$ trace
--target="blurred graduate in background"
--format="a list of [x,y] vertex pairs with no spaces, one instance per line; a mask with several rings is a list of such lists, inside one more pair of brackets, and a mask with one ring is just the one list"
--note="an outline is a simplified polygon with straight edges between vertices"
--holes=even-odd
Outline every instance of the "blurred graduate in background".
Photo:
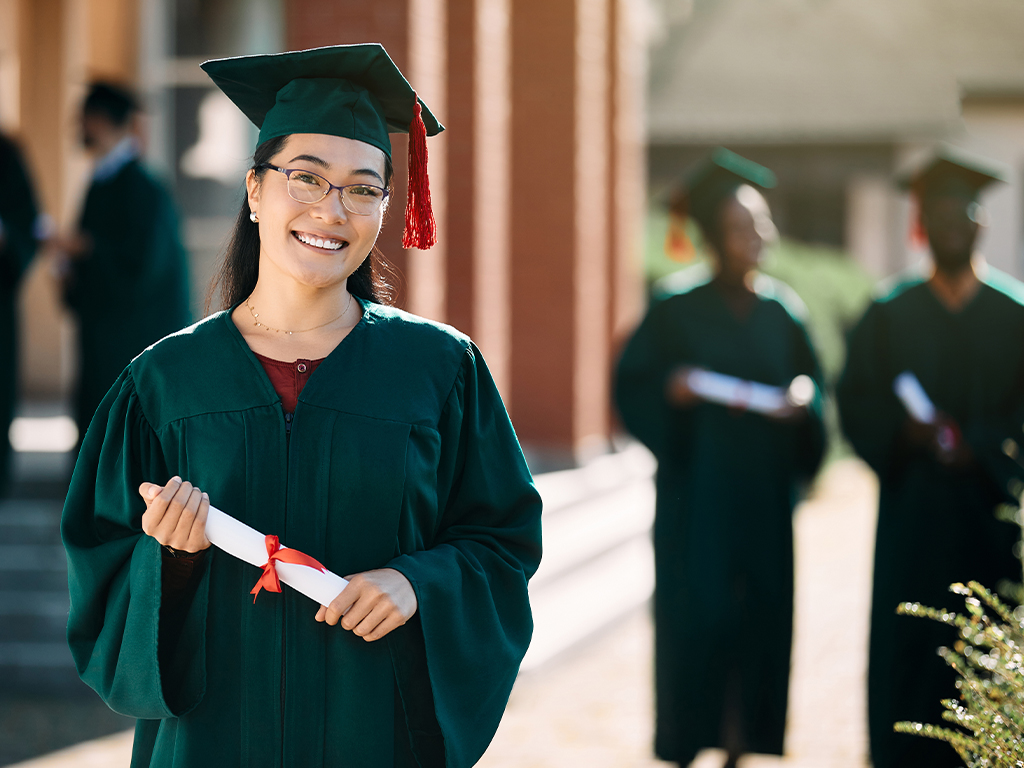
[[7,489],[11,445],[8,438],[17,392],[17,336],[17,301],[20,282],[37,248],[37,228],[39,219],[34,192],[21,154],[16,145],[7,137],[0,135],[0,431],[0,497]]
[[93,83],[84,102],[81,117],[81,141],[96,163],[79,222],[79,231],[57,243],[65,255],[62,270],[66,303],[78,319],[79,371],[74,405],[80,440],[98,404],[126,365],[150,344],[190,323],[187,254],[180,240],[178,214],[168,189],[142,165],[134,127],[138,105],[132,93],[114,84]]
[[869,669],[869,715],[871,755],[875,768],[959,766],[961,762],[947,744],[893,732],[893,723],[904,719],[941,724],[941,700],[956,697],[955,676],[935,651],[956,641],[956,632],[938,623],[895,615],[897,604],[908,600],[939,608],[948,605],[950,583],[975,579],[993,590],[1002,579],[1020,580],[1020,566],[1011,551],[1020,534],[1017,527],[997,520],[992,512],[999,503],[1013,501],[1007,486],[1021,468],[1005,452],[1013,453],[1024,419],[1024,285],[990,267],[974,251],[985,213],[978,203],[979,191],[1002,178],[1001,172],[946,149],[900,182],[913,193],[932,256],[932,269],[902,275],[886,286],[850,335],[847,364],[836,391],[843,428],[858,453],[881,479],[875,555]]
[[732,767],[743,753],[782,754],[787,707],[792,629],[793,577],[792,515],[800,483],[816,473],[825,448],[820,369],[803,322],[803,305],[788,287],[757,272],[764,241],[776,233],[760,190],[775,185],[770,170],[721,148],[689,172],[671,205],[677,239],[687,216],[697,223],[712,257],[707,267],[694,267],[665,281],[619,362],[614,395],[625,426],[658,458],[655,528],[656,726],[655,751],[660,758],[687,766],[703,748],[723,748]]

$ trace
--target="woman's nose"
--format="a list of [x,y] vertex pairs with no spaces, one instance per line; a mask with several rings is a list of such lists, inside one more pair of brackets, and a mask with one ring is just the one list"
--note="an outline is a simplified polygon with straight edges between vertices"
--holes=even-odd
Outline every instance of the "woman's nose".
[[323,199],[314,205],[314,215],[326,221],[346,221],[349,214],[342,201],[342,190],[336,189],[332,189]]

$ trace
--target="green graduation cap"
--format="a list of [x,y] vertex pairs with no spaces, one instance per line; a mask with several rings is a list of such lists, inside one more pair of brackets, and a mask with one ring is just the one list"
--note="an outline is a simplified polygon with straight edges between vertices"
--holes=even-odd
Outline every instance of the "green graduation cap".
[[776,177],[772,171],[723,147],[719,147],[687,171],[670,205],[673,212],[683,217],[690,216],[706,231],[714,225],[717,212],[721,202],[733,194],[740,186],[749,185],[762,190],[773,188],[776,183]]
[[364,141],[392,156],[389,133],[409,133],[409,189],[403,247],[425,249],[436,243],[436,228],[431,208],[427,167],[426,138],[444,130],[379,43],[333,46],[275,54],[244,56],[206,61],[200,66],[229,98],[260,130],[258,145],[273,138],[294,133],[319,133]]
[[899,188],[910,191],[919,199],[938,196],[955,196],[975,201],[982,189],[996,182],[1007,182],[1009,173],[996,162],[975,156],[953,147],[942,147],[931,154],[925,161],[909,171],[899,175],[896,180]]

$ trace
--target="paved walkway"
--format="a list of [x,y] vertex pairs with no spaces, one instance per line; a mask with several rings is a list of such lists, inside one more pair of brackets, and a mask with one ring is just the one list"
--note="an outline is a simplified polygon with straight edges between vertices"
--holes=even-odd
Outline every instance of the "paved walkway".
[[[876,492],[873,476],[857,461],[841,461],[831,466],[821,480],[815,497],[801,506],[797,514],[797,610],[790,717],[785,759],[748,757],[740,768],[866,768],[864,685],[871,554]],[[651,627],[645,610],[639,608],[572,651],[555,657],[521,676],[512,695],[506,716],[490,749],[479,764],[479,768],[645,768],[670,765],[651,758]],[[130,734],[112,736],[22,764],[17,768],[118,768],[129,764]],[[718,768],[723,756],[710,750],[700,756],[694,768]]]
[[[740,762],[741,768],[864,768],[866,764],[865,673],[876,488],[874,477],[861,463],[851,460],[834,463],[821,479],[815,497],[799,508],[796,521],[797,592],[793,675],[786,758],[750,757]],[[651,758],[651,625],[646,611],[639,611],[574,654],[519,678],[501,727],[479,768],[649,768],[671,765]],[[699,757],[694,768],[718,768],[725,755],[710,750]]]

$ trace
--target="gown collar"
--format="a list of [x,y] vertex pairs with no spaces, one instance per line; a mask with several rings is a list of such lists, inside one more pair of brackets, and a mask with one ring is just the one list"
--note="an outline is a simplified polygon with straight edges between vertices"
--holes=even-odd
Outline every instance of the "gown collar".
[[[306,383],[298,398],[299,402],[307,402],[314,398],[322,387],[318,386],[320,381],[338,374],[331,371],[343,371],[342,358],[346,355],[346,351],[357,343],[349,341],[363,335],[366,329],[375,322],[375,304],[358,296],[353,296],[363,310],[360,319],[352,329],[322,361]],[[243,302],[239,302],[223,311],[221,320],[226,326],[227,332],[239,351],[252,367],[253,380],[260,393],[275,401],[280,399],[262,364],[247,343],[232,319],[233,312]]]

